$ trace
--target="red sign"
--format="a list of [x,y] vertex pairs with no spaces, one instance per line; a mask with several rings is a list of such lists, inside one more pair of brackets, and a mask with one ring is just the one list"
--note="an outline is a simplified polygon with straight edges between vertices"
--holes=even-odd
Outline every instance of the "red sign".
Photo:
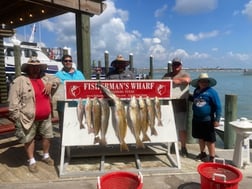
[[158,97],[161,99],[167,99],[171,98],[171,89],[172,85],[171,80],[104,80],[100,81],[88,80],[81,81],[65,81],[65,99],[68,100],[78,99],[80,98],[84,99],[88,97],[91,98],[95,97],[102,98],[107,98],[107,97],[98,86],[97,84],[103,85],[107,88],[117,96],[122,99],[129,99],[133,96],[140,97],[140,96],[145,97],[147,96],[151,98]]

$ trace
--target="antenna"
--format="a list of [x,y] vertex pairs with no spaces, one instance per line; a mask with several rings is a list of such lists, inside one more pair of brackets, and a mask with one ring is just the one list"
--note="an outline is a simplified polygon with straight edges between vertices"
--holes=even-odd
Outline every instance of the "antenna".
[[36,29],[36,24],[33,24],[32,30],[29,40],[29,42],[32,42],[30,43],[34,42],[34,37]]

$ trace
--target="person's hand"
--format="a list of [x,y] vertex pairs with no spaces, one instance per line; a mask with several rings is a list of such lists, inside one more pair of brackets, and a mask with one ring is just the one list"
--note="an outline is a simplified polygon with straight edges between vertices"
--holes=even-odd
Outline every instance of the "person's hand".
[[216,127],[220,126],[220,123],[218,121],[214,121],[213,123],[214,127]]
[[48,83],[46,85],[45,83],[45,88],[43,89],[43,93],[47,95],[51,94],[52,84]]

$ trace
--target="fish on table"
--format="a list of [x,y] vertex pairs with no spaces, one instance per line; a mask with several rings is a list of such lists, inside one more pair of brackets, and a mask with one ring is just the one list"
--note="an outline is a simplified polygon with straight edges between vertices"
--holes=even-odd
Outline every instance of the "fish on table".
[[103,98],[99,99],[101,107],[101,119],[100,134],[101,138],[100,136],[100,145],[105,146],[107,143],[106,139],[106,135],[108,127],[109,122],[110,110],[109,104],[107,100]]
[[148,126],[148,119],[147,106],[145,101],[142,97],[141,95],[138,99],[139,107],[139,114],[141,126],[142,138],[143,143],[145,141],[151,141],[148,135],[147,136]]
[[156,96],[154,100],[155,111],[155,115],[158,121],[157,125],[159,126],[163,126],[162,119],[161,111],[161,107],[160,102],[158,97]]
[[127,131],[127,127],[126,114],[124,103],[110,90],[104,86],[100,83],[98,83],[97,86],[110,98],[114,101],[114,107],[111,107],[112,113],[112,120],[115,131],[120,143],[120,150],[123,151],[129,151],[128,145],[126,144],[125,139]]
[[76,110],[77,108],[77,117],[80,125],[80,129],[84,129],[85,127],[83,123],[84,113],[84,109],[83,100],[81,98],[78,100],[78,104]]
[[90,133],[94,133],[94,130],[92,122],[92,103],[93,105],[92,98],[91,100],[88,96],[86,99],[86,103],[84,108],[85,112],[85,123],[87,126],[89,135]]
[[141,120],[139,114],[140,110],[138,102],[135,96],[132,96],[129,103],[127,110],[127,115],[128,125],[134,136],[136,141],[136,148],[145,148],[145,147],[141,139],[140,140],[141,129],[142,131],[141,124],[142,126]]
[[148,116],[148,126],[150,127],[151,131],[151,135],[157,136],[158,134],[155,128],[155,109],[153,101],[148,97],[146,97],[146,101]]
[[94,144],[99,143],[100,143],[100,139],[99,134],[101,126],[101,105],[97,97],[95,97],[93,98],[92,111],[92,120],[94,132]]

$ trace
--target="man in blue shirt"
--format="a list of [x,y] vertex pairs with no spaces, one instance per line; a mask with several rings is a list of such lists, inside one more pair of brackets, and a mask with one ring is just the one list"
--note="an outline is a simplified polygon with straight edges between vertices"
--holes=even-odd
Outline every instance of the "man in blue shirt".
[[216,80],[212,78],[208,77],[208,73],[201,73],[198,78],[191,81],[191,85],[196,88],[193,93],[192,99],[193,103],[192,109],[193,109],[192,132],[192,137],[199,139],[200,154],[196,158],[197,160],[206,161],[207,155],[205,151],[205,147],[207,146],[209,153],[210,158],[209,161],[213,161],[215,156],[215,141],[216,143],[215,127],[218,127],[221,116],[221,103],[218,94],[212,87],[216,85]]
[[[56,73],[56,77],[58,77],[61,81],[61,86],[62,90],[63,88],[64,81],[69,80],[85,80],[85,78],[81,71],[78,70],[73,67],[72,56],[70,55],[63,55],[62,60],[63,68]],[[59,127],[61,133],[62,131],[64,117],[64,113],[65,101],[61,101],[64,99],[60,99],[62,100],[57,101],[57,108],[59,119]],[[68,102],[69,107],[73,107],[77,106],[77,102],[75,101],[70,101],[72,102]]]

